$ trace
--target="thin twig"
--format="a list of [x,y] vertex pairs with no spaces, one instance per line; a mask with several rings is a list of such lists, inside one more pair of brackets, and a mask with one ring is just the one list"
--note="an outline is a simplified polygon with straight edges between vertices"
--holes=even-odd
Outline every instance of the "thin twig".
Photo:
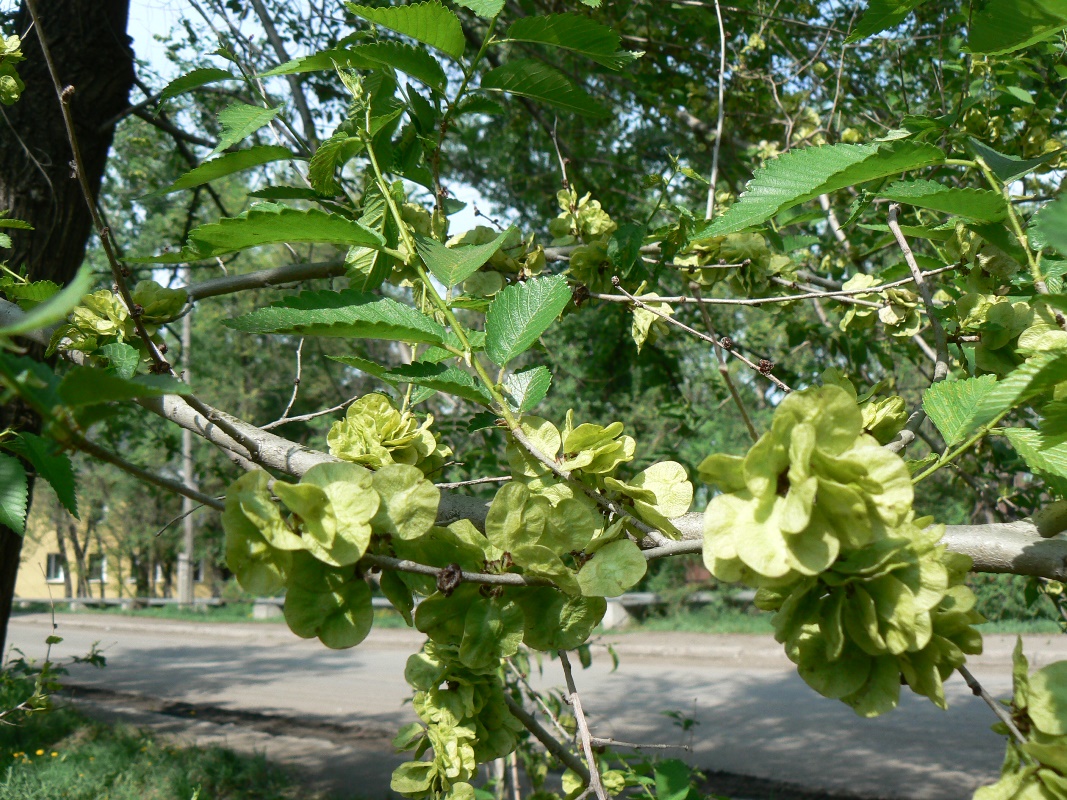
[[440,489],[452,489],[475,485],[507,482],[512,480],[512,476],[500,476],[498,477],[487,477],[463,481],[435,483],[435,486]]
[[[621,287],[621,282],[618,277],[614,276],[611,281],[634,304],[646,310],[670,324],[675,326],[708,343],[715,344],[715,340],[711,337],[698,331],[671,317],[658,311],[631,294]],[[733,343],[724,337],[717,342],[725,349],[752,369],[765,377],[784,392],[792,392],[791,388],[771,373],[769,369],[762,368],[734,349]],[[729,346],[725,343],[729,342]]]
[[224,510],[224,504],[215,498],[185,486],[183,482],[173,480],[147,471],[129,462],[117,455],[76,434],[71,433],[69,440],[75,447],[144,481],[189,498],[219,511]]
[[405,559],[401,559],[388,556],[367,554],[360,561],[361,565],[403,572],[439,577],[444,573],[457,577],[464,582],[502,586],[556,586],[553,582],[547,579],[513,573],[496,574],[461,571],[453,571],[448,568],[440,568],[426,565]]
[[588,725],[574,681],[570,662],[565,650],[558,650],[558,654],[562,665],[567,686],[567,694],[565,698],[572,707],[576,720],[580,742],[585,754],[589,769],[589,779],[588,784],[599,800],[608,800],[606,792],[601,781],[599,771],[592,748],[591,735]]
[[270,424],[281,424],[287,420],[289,414],[293,407],[297,398],[301,382],[302,368],[302,349],[306,338],[302,337],[299,342],[296,351],[296,372],[293,384],[293,390],[287,405],[280,418],[276,422]]
[[[759,434],[753,423],[730,375],[725,354],[716,335],[709,312],[705,304],[700,304],[700,309],[705,326],[713,342],[713,348],[718,366],[718,370],[734,403],[742,417],[744,423],[753,441],[758,441]],[[700,299],[700,290],[698,285],[694,283],[690,286]]]
[[591,744],[595,747],[622,747],[636,749],[657,749],[661,750],[672,749],[681,749],[687,751],[691,749],[689,745],[683,744],[674,745],[670,744],[648,743],[635,743],[617,740],[613,738],[590,737]]
[[1020,731],[1003,705],[990,695],[972,674],[964,665],[960,665],[957,669],[974,695],[980,697],[990,708],[998,718],[1008,729],[1019,744],[1026,744],[1027,740]]
[[894,203],[890,205],[888,216],[888,225],[907,263],[926,310],[934,336],[937,359],[934,374],[934,382],[940,381],[947,377],[949,369],[949,356],[945,331],[937,316],[932,294],[912,251],[900,227],[898,220],[900,206]]
[[719,0],[714,0],[720,41],[720,59],[718,81],[718,111],[712,162],[706,208],[706,220],[711,220],[714,214],[715,204],[715,189],[718,177],[721,143],[724,125],[726,51],[726,34]]
[[587,785],[591,783],[591,775],[579,758],[572,753],[546,730],[534,716],[524,709],[521,705],[505,692],[503,697],[511,712],[536,739],[555,757],[569,769],[580,777],[582,783]]

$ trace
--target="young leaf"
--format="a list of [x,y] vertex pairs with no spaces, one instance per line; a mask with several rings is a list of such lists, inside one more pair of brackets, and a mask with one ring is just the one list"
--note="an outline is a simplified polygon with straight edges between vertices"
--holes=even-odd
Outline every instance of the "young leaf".
[[993,173],[1004,183],[1011,183],[1051,160],[1060,156],[1062,151],[1056,150],[1032,159],[1023,159],[1016,156],[1003,154],[969,136],[967,142],[968,150],[977,156],[982,158]]
[[1007,216],[1007,208],[1004,198],[1000,193],[989,190],[950,187],[930,180],[913,180],[896,182],[877,192],[877,196],[896,202],[959,216],[982,222],[996,222]]
[[434,56],[425,49],[395,41],[383,41],[364,44],[352,49],[352,53],[357,57],[366,61],[373,67],[390,67],[418,80],[431,88],[443,92],[447,83],[447,77],[443,68]]
[[113,342],[98,349],[95,354],[104,357],[109,361],[111,370],[119,377],[127,380],[133,378],[140,361],[140,355],[137,349],[125,343],[119,342]]
[[155,197],[190,188],[196,187],[217,179],[240,171],[271,162],[293,158],[293,154],[284,146],[257,146],[223,155],[219,157],[205,162],[183,175],[170,185],[149,194],[144,197]]
[[1061,197],[1043,206],[1035,216],[1031,223],[1045,244],[1054,248],[1063,254],[1067,254],[1067,197]]
[[491,398],[486,389],[466,372],[454,366],[421,362],[415,362],[411,364],[394,367],[381,377],[386,380],[413,384],[460,397],[481,405],[489,405]]
[[534,278],[522,283],[510,285],[496,295],[487,312],[485,325],[487,354],[494,363],[504,366],[513,358],[528,349],[545,331],[570,302],[571,292],[564,277],[558,276]]
[[512,406],[512,410],[520,414],[530,411],[546,396],[552,381],[552,376],[549,370],[544,366],[538,366],[529,370],[513,373],[506,378],[503,387],[507,397]]
[[868,144],[839,144],[794,150],[768,162],[758,170],[737,203],[730,207],[722,217],[693,234],[692,239],[700,239],[732,233],[764,223],[780,212],[826,193],[909,170],[938,163],[944,160],[944,152],[932,145],[903,140]]
[[1067,442],[1046,448],[1043,437],[1038,431],[1028,428],[1008,428],[1000,431],[1011,443],[1014,448],[1024,460],[1031,471],[1038,475],[1056,478],[1067,478]]
[[296,74],[315,71],[332,71],[336,68],[372,69],[372,64],[361,56],[359,47],[330,49],[292,60],[262,73],[258,77],[262,78]]
[[186,246],[179,252],[127,259],[134,263],[178,263],[203,260],[253,247],[286,242],[311,242],[353,246],[357,245],[377,249],[385,245],[381,235],[340,215],[314,209],[302,210],[264,203],[254,207],[242,215],[199,226],[191,231]]
[[[345,266],[350,288],[366,292],[377,290],[391,272],[395,262],[394,258],[376,248],[354,246],[347,252],[345,259]],[[359,220],[360,224],[381,235],[385,244],[395,244],[399,235],[399,231],[393,218],[388,212],[385,198],[378,186],[373,184],[363,196],[363,213]]]
[[416,249],[428,269],[445,286],[450,288],[462,282],[487,262],[500,248],[512,229],[507,229],[487,244],[449,248],[431,238],[423,236],[416,236]]
[[389,298],[350,290],[340,292],[324,291],[307,291],[242,316],[223,321],[227,327],[248,333],[267,334],[298,333],[302,335],[353,338],[371,338],[416,343],[441,344],[447,339],[444,327],[412,308]]
[[463,55],[465,40],[460,22],[457,16],[436,0],[406,5],[377,8],[349,3],[345,4],[352,13],[371,22],[431,46],[458,60]]
[[1050,389],[1058,383],[1067,380],[1067,350],[1044,352],[1034,356],[999,381],[980,398],[975,412],[974,425],[986,424],[1004,411],[1015,407],[1038,394]]
[[24,457],[33,467],[38,476],[46,480],[53,489],[61,503],[74,517],[78,518],[78,510],[74,475],[70,457],[52,441],[28,432],[22,432],[13,440],[6,443],[7,450]]
[[941,433],[947,445],[951,446],[961,441],[976,427],[977,412],[984,397],[997,383],[994,375],[984,375],[979,377],[953,381],[945,380],[932,384],[923,395],[923,408]]
[[361,139],[339,131],[320,144],[309,162],[308,179],[315,191],[321,195],[334,196],[340,192],[340,187],[335,178],[335,173],[339,164],[343,166],[346,162],[363,149],[364,145]]
[[455,0],[456,4],[469,9],[480,16],[488,19],[492,19],[500,13],[504,5],[504,0]]
[[48,327],[64,319],[89,291],[94,281],[90,264],[84,264],[70,284],[57,294],[53,295],[49,300],[33,308],[19,321],[5,327],[0,327],[0,337],[19,335]]
[[194,70],[171,81],[160,94],[158,107],[162,107],[169,99],[202,86],[222,80],[236,80],[235,76],[226,70],[215,68],[203,68]]
[[642,54],[620,49],[620,36],[610,28],[583,15],[574,13],[521,17],[509,27],[506,41],[538,43],[569,50],[582,54],[607,67],[618,70]]
[[65,404],[73,407],[91,405],[109,402],[130,400],[141,397],[159,397],[170,394],[187,394],[192,391],[188,385],[168,375],[145,375],[127,380],[104,370],[83,366],[75,366],[64,376],[57,389],[60,398]]
[[235,102],[219,113],[218,118],[222,130],[217,147],[208,155],[213,156],[218,154],[247,137],[257,130],[266,125],[281,111],[280,107],[272,109],[247,104],[240,102]]
[[968,46],[973,54],[997,55],[1014,51],[1050,37],[1067,26],[1067,10],[1063,6],[1062,0],[1028,0],[1024,3],[1017,0],[990,0],[982,7],[973,9],[970,20]]
[[29,496],[27,475],[20,461],[14,456],[0,454],[0,525],[7,527],[20,535],[24,533]]
[[900,24],[912,10],[923,4],[927,0],[869,0],[867,8],[856,27],[845,40],[845,44],[853,43]]
[[595,100],[567,77],[553,68],[531,59],[514,59],[482,76],[481,86],[483,90],[498,91],[531,98],[585,116],[602,118],[610,115],[610,111]]

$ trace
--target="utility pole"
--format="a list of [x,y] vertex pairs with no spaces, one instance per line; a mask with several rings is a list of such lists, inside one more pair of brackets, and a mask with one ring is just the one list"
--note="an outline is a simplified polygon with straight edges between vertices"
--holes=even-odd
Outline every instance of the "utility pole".
[[[189,608],[194,605],[194,548],[195,542],[194,501],[187,496],[182,498],[183,528],[183,543],[178,558],[177,588],[179,606]],[[184,429],[182,436],[182,473],[184,486],[196,490],[193,456],[193,436],[191,431]],[[184,380],[189,383],[191,376],[192,310],[182,318],[182,332],[181,337]],[[191,274],[186,270],[186,284]]]

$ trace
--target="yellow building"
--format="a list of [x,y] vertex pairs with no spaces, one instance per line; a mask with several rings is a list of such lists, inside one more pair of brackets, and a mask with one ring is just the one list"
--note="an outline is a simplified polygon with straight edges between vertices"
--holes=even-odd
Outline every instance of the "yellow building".
[[[52,519],[35,508],[28,521],[15,589],[15,600],[41,600],[80,597],[109,600],[131,599],[138,596],[161,598],[176,595],[177,563],[150,562],[140,571],[137,559],[106,527],[92,529],[65,514]],[[217,594],[218,574],[201,560],[194,563],[195,597],[209,598]],[[141,593],[138,592],[137,572],[141,573]],[[66,528],[61,536],[58,530],[59,524]]]

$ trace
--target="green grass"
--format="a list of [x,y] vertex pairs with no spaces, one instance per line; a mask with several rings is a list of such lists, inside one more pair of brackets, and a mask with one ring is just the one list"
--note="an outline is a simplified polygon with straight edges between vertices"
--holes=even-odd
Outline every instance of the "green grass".
[[[326,800],[324,795],[311,795],[298,779],[267,763],[263,757],[244,756],[221,748],[177,748],[144,733],[123,726],[113,727],[90,721],[67,707],[19,719],[15,725],[0,725],[0,800],[164,800],[314,800]],[[33,689],[25,678],[0,683],[0,710],[13,707]]]
[[[755,610],[735,609],[730,608],[724,609],[707,606],[702,608],[683,609],[673,612],[650,612],[624,629],[631,632],[649,631],[669,631],[730,634],[773,634],[772,614]],[[981,624],[978,629],[984,634],[1060,634],[1062,630],[1058,623],[1049,619],[1032,619],[1020,620],[1002,619]]]
[[[122,609],[116,606],[89,607],[75,612],[70,612],[70,604],[66,602],[58,602],[54,605],[56,613],[89,613],[132,618],[148,618],[198,622],[223,623],[246,623],[251,622],[280,623],[284,624],[284,619],[280,616],[268,619],[254,619],[252,602],[232,602],[217,606],[200,606],[193,609],[180,608],[174,604],[163,606],[152,606],[140,609]],[[400,614],[390,609],[375,609],[374,625],[383,628],[398,628],[407,626]],[[35,603],[24,609],[13,608],[13,615],[36,613],[46,613],[51,610],[49,605],[44,603]]]

